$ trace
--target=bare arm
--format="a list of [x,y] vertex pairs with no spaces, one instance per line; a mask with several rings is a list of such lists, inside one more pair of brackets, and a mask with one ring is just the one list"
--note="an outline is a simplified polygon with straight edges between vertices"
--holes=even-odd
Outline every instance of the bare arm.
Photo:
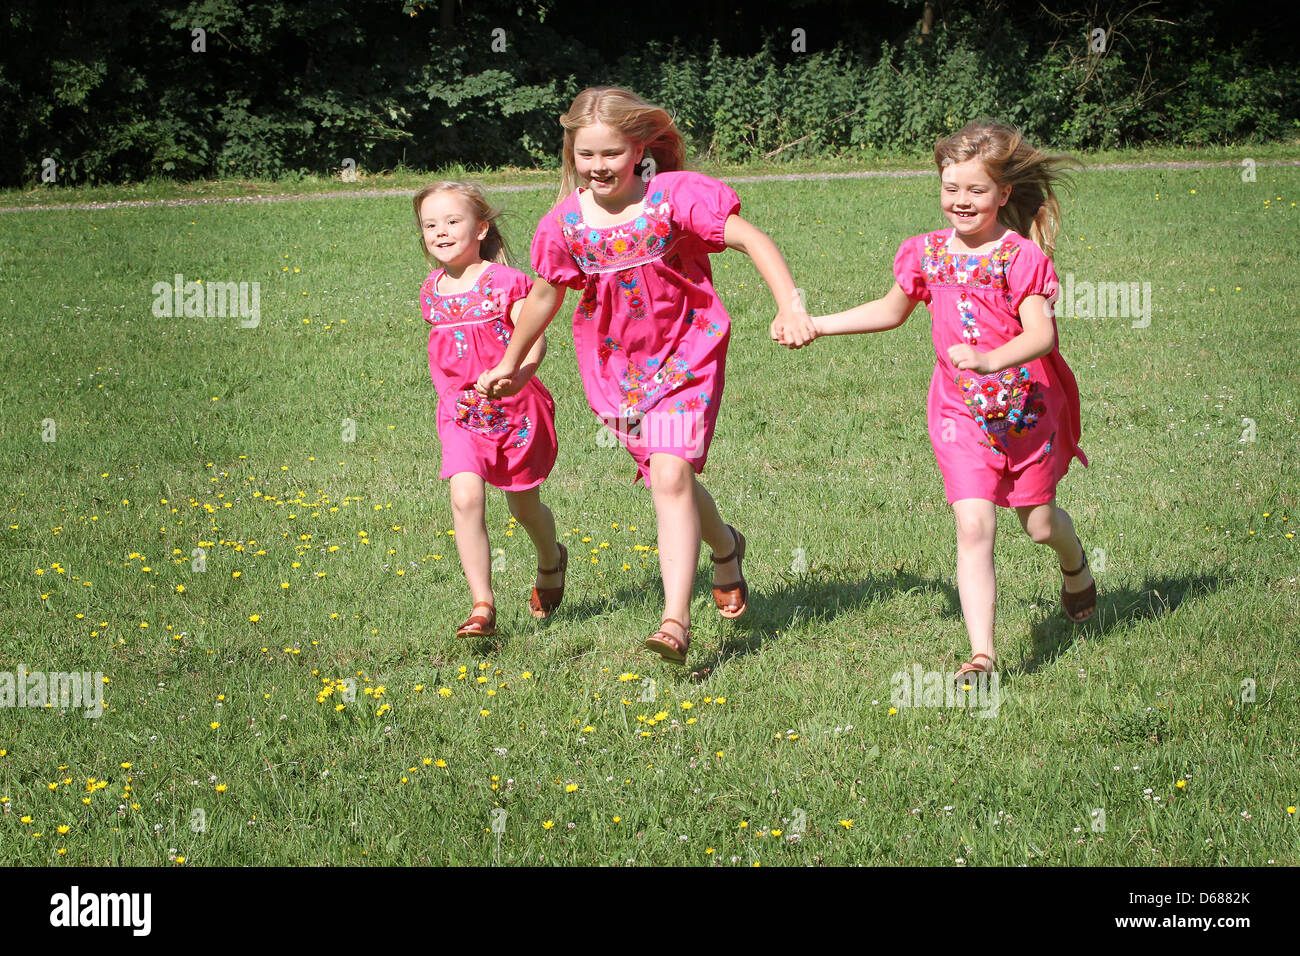
[[988,352],[980,352],[969,345],[962,344],[949,347],[949,357],[956,368],[984,374],[990,374],[1040,358],[1050,353],[1057,343],[1054,323],[1047,309],[1045,296],[1031,295],[1024,299],[1018,311],[1023,331],[1003,345]]
[[724,227],[724,240],[727,247],[745,253],[753,260],[755,267],[770,289],[777,306],[777,315],[769,332],[773,338],[780,338],[783,334],[796,340],[800,346],[814,337],[810,319],[798,294],[786,261],[771,238],[739,216],[732,214],[726,221]]
[[[547,346],[545,334],[539,335],[523,360],[517,372],[510,377],[498,380],[492,393],[493,397],[505,397],[516,394],[523,389],[538,370],[546,354]],[[511,308],[511,321],[517,323],[523,314],[524,300],[514,302]]]
[[911,299],[896,282],[885,296],[840,313],[815,317],[813,321],[817,336],[830,335],[875,332],[897,328],[903,324],[919,300]]
[[534,281],[532,288],[520,307],[511,340],[502,358],[496,367],[484,371],[475,386],[484,395],[493,395],[493,386],[504,379],[512,379],[520,370],[526,359],[533,358],[532,349],[561,306],[566,290],[539,278]]

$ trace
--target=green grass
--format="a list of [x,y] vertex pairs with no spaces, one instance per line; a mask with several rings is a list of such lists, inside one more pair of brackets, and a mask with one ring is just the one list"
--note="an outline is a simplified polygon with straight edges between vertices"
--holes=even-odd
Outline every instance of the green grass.
[[[359,170],[356,182],[343,182],[338,171],[330,175],[309,175],[272,180],[229,179],[189,182],[161,178],[135,183],[92,185],[68,183],[38,185],[0,190],[0,207],[53,207],[78,203],[172,199],[211,200],[223,198],[331,193],[341,194],[404,190],[413,192],[434,179],[472,179],[489,187],[536,188],[551,196],[559,181],[556,172],[513,168],[475,169],[454,166],[427,173],[403,168],[395,170]],[[836,157],[787,159],[735,164],[700,161],[696,168],[715,177],[751,176],[932,169],[932,153],[922,150],[911,155],[863,150],[858,153]],[[1212,147],[1147,147],[1093,152],[1084,157],[1089,164],[1177,162],[1240,163],[1245,157],[1261,162],[1295,162],[1300,141]]]
[[[1055,561],[1000,515],[998,649],[1004,669],[997,717],[940,708],[890,708],[892,674],[954,668],[969,651],[953,584],[953,523],[925,431],[924,397],[933,360],[925,312],[890,334],[829,339],[792,354],[765,339],[773,303],[750,263],[732,252],[714,259],[715,277],[734,322],[726,395],[704,480],[749,542],[750,613],[731,624],[713,614],[703,556],[694,610],[696,680],[638,650],[661,611],[652,505],[624,451],[602,447],[578,380],[565,304],[541,375],[557,399],[561,456],[543,491],[574,554],[564,608],[539,627],[524,610],[536,557],[494,493],[487,518],[505,567],[495,577],[504,636],[475,646],[450,637],[470,604],[451,537],[416,290],[423,276],[405,198],[8,215],[1,254],[3,523],[0,527],[0,671],[101,670],[109,679],[100,720],[57,710],[0,709],[0,860],[9,864],[343,864],[695,864],[1296,865],[1300,838],[1287,807],[1300,803],[1294,674],[1297,621],[1297,375],[1290,347],[1299,298],[1300,168],[1262,167],[1251,185],[1234,169],[1087,173],[1067,204],[1056,266],[1079,281],[1151,282],[1155,315],[1146,329],[1121,318],[1060,318],[1061,346],[1081,385],[1087,470],[1076,466],[1058,490],[1091,552],[1102,595],[1094,621],[1073,627],[1058,612]],[[902,238],[941,224],[932,180],[741,184],[743,213],[777,240],[815,312],[845,308],[888,288],[893,253]],[[189,280],[262,282],[261,325],[247,330],[234,318],[154,318],[151,287],[179,272]],[[508,194],[507,236],[521,253],[551,194]],[[322,682],[352,677],[364,690],[340,712]]]

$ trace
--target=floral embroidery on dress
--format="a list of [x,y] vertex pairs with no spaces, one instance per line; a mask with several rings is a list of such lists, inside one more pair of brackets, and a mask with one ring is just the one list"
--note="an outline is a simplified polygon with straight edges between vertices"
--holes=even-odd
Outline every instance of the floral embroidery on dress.
[[973,346],[977,344],[981,332],[975,322],[974,306],[964,293],[957,302],[957,307],[962,326],[962,337],[969,344]]
[[671,211],[666,190],[658,190],[646,201],[643,213],[631,222],[607,227],[592,227],[583,222],[580,211],[572,211],[559,216],[566,246],[581,270],[587,274],[620,271],[652,262],[662,257],[672,238]]
[[698,393],[688,398],[676,400],[669,408],[670,413],[677,413],[698,412],[708,407],[710,400],[710,396],[706,393]]
[[693,328],[709,337],[717,337],[721,335],[722,331],[721,327],[718,323],[711,320],[705,315],[697,313],[695,309],[689,309],[686,316],[686,320],[691,324]]
[[589,320],[593,318],[598,299],[596,285],[596,281],[589,277],[578,306],[579,311],[584,319]]
[[606,336],[602,344],[597,349],[597,356],[599,365],[604,365],[612,354],[620,349],[618,344],[611,336]]
[[516,440],[511,446],[517,448],[527,445],[532,429],[532,423],[529,416],[524,415],[522,419],[522,423],[516,434]]
[[673,390],[683,383],[690,381],[695,377],[684,360],[673,356],[657,369],[658,359],[650,358],[644,368],[630,360],[619,378],[619,385],[623,393],[622,408],[625,415],[628,410],[646,410],[655,404],[660,394]]
[[1041,454],[1036,458],[1032,464],[1036,465],[1047,459],[1051,454],[1053,450],[1053,445],[1056,435],[1054,431],[1052,435],[1046,444]]
[[502,321],[498,319],[493,322],[491,327],[492,333],[503,346],[508,346],[510,339],[510,331]]
[[452,329],[458,358],[464,358],[467,350],[467,344],[466,337],[462,329]]
[[1031,381],[1027,366],[1020,366],[989,375],[973,375],[960,371],[954,380],[962,392],[965,403],[987,439],[986,445],[1001,455],[1007,452],[1005,440],[1007,436],[1018,438],[1035,425],[1045,410],[1041,397]]
[[[450,295],[443,295],[436,292],[436,274],[426,279],[421,291],[426,320],[434,325],[486,321],[506,314],[507,298],[505,290],[493,288],[491,276],[493,270],[489,268],[478,278],[470,289]],[[459,344],[465,340],[463,334],[457,332],[458,352],[463,356],[463,350]]]
[[1019,245],[1004,238],[998,246],[986,253],[956,253],[948,250],[946,236],[942,233],[931,233],[926,236],[921,268],[927,283],[972,286],[986,288],[1002,293],[1007,302],[1011,302],[1011,294],[1006,275],[1009,264],[1019,250]]
[[634,270],[628,269],[618,274],[617,279],[620,289],[627,300],[628,308],[628,314],[631,319],[641,319],[646,317],[645,297],[638,281],[637,274]]
[[476,390],[471,388],[463,391],[458,398],[456,406],[456,424],[462,427],[485,436],[499,435],[510,431],[512,427],[505,409],[500,401],[493,401],[479,394]]

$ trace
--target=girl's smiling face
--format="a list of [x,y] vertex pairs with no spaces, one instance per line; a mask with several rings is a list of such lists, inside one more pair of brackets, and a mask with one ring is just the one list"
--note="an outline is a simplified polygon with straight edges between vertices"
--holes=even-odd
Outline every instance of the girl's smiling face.
[[997,239],[1006,228],[996,220],[998,211],[1007,202],[1011,192],[1011,186],[999,186],[990,176],[981,159],[975,157],[960,163],[950,163],[942,169],[941,207],[945,215],[965,244],[974,247]]
[[420,209],[420,225],[426,249],[443,267],[457,272],[479,261],[479,246],[489,231],[490,223],[478,221],[466,199],[457,193],[449,190],[441,190],[423,198]]
[[573,148],[576,173],[584,185],[591,191],[592,197],[601,207],[616,213],[639,200],[643,184],[634,169],[642,157],[644,149],[614,128],[602,123],[595,123],[575,131]]

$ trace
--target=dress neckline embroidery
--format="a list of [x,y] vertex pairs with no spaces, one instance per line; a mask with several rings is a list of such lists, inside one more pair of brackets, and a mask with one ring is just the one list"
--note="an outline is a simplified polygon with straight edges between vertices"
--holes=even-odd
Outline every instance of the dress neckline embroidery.
[[607,230],[627,227],[646,215],[646,209],[651,193],[651,185],[656,177],[652,176],[649,182],[644,183],[643,196],[637,205],[640,207],[637,213],[624,221],[604,226],[591,224],[586,219],[580,196],[584,189],[580,187],[574,191],[573,197],[579,217],[579,223],[590,230]]
[[469,288],[460,291],[445,293],[439,292],[437,287],[440,279],[446,275],[445,268],[441,267],[434,273],[431,290],[436,297],[443,298],[464,295],[470,292],[478,291],[479,285],[485,276],[489,274],[497,264],[493,262],[488,262],[486,267],[479,274]]
[[943,253],[951,256],[974,257],[979,258],[992,256],[1001,250],[1009,240],[1013,230],[1005,230],[996,245],[984,252],[958,251],[951,248],[950,244],[955,235],[955,227],[947,231],[938,233],[942,238]]

